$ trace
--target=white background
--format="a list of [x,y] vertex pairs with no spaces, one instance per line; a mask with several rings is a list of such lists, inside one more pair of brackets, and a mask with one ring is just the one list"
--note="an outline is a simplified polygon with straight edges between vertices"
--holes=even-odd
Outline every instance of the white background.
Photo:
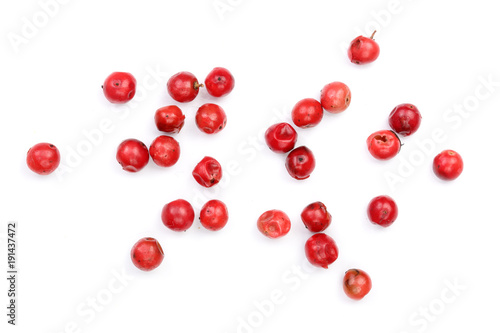
[[[0,129],[2,144],[0,175],[1,267],[6,267],[6,222],[18,221],[18,327],[6,325],[7,284],[4,277],[0,283],[1,327],[13,332],[305,332],[437,332],[498,330],[499,292],[498,148],[496,134],[500,120],[499,21],[491,0],[475,0],[467,6],[455,2],[422,0],[308,1],[221,0],[171,1],[29,1],[1,2]],[[169,76],[186,69],[202,80],[217,65],[233,72],[237,85],[229,96],[214,100],[203,90],[192,103],[180,105],[186,116],[186,126],[175,138],[181,143],[181,158],[174,167],[165,170],[151,163],[136,175],[122,171],[115,159],[116,146],[125,138],[136,138],[148,144],[159,134],[152,119],[157,108],[174,103],[164,88]],[[290,109],[301,98],[318,98],[322,86],[333,81],[344,81],[352,91],[352,104],[342,115],[326,114],[318,127],[299,131],[299,143],[313,149],[318,167],[307,181],[293,181],[284,168],[284,156],[271,153],[263,143],[261,134],[272,122],[291,121]],[[406,102],[416,104],[424,117],[418,133],[406,139],[398,157],[386,162],[375,161],[366,150],[365,138],[374,131],[388,128],[387,116],[395,105]],[[305,263],[303,246],[310,233],[303,227],[299,214],[309,202],[324,201],[334,219],[327,233],[337,241],[340,257],[327,271]],[[202,229],[197,219],[189,231],[177,234],[163,226],[159,216],[164,203],[180,198],[188,199],[197,211],[209,197],[224,200],[231,217],[225,229],[215,233]],[[99,86],[112,71],[133,72],[142,91],[128,106],[114,106],[106,101]],[[32,173],[25,165],[26,150],[39,141],[58,145],[62,155],[61,172],[44,177]],[[145,236],[157,237],[165,252],[163,264],[153,272],[141,272],[131,264],[129,253],[134,242]],[[379,60],[361,68],[348,62],[344,46],[361,33],[370,35],[374,27],[381,50]],[[383,229],[368,222],[365,208],[373,196],[389,194],[397,201],[401,213],[391,228]],[[255,221],[263,211],[276,208],[285,211],[293,221],[290,234],[279,240],[266,239],[256,230]],[[193,122],[196,109],[205,102],[219,103],[228,115],[227,128],[211,137],[199,131]],[[441,149],[457,150],[466,162],[463,174],[454,182],[439,181],[432,172],[432,159]],[[212,190],[202,189],[191,176],[192,167],[205,155],[215,156],[225,168],[224,181]],[[359,303],[346,298],[342,290],[342,275],[349,267],[366,270],[374,281],[371,293]],[[111,125],[107,133],[97,132],[103,121]],[[277,304],[270,305],[272,294],[281,295]],[[20,45],[12,45],[12,38],[24,38]],[[387,175],[400,177],[392,186]]]

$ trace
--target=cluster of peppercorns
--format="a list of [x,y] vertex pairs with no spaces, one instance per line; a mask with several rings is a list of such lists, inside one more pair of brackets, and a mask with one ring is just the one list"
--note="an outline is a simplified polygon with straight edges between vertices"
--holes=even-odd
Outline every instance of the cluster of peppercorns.
[[[396,106],[389,115],[388,122],[392,130],[380,130],[370,135],[366,140],[368,150],[373,157],[380,160],[389,160],[398,154],[402,145],[398,135],[405,137],[415,133],[420,126],[422,117],[416,106],[407,103]],[[309,204],[302,212],[301,218],[306,228],[314,233],[305,243],[305,256],[312,265],[326,268],[338,259],[338,248],[333,238],[324,233],[331,223],[332,218],[325,205],[320,201]],[[308,179],[316,166],[314,155],[308,147],[302,146],[295,148],[298,137],[297,132],[290,123],[282,122],[270,126],[265,133],[265,140],[271,151],[278,153],[288,153],[284,163],[289,175],[298,180]],[[321,92],[319,101],[313,98],[303,99],[296,103],[291,112],[291,117],[294,125],[300,128],[312,128],[319,124],[323,117],[324,110],[331,113],[341,113],[349,107],[351,100],[351,91],[343,82],[333,82],[324,86]],[[394,223],[398,215],[398,208],[394,200],[389,195],[380,195],[370,201],[367,208],[367,214],[370,221],[383,227],[387,227]],[[262,234],[270,238],[279,238],[285,236],[291,229],[290,218],[281,210],[274,209],[265,212],[258,218],[257,227]],[[372,39],[374,34],[369,38],[359,36],[352,41],[348,50],[348,56],[352,63],[359,65],[371,63],[377,59],[380,52],[378,44]],[[459,154],[450,150],[445,150],[434,159],[434,172],[440,179],[449,180],[457,178],[463,169],[463,163]],[[350,297],[358,300],[364,297],[371,289],[371,280],[367,273],[359,269],[350,269],[344,275],[344,291]]]
[[[368,151],[375,159],[388,160],[397,155],[402,145],[399,136],[405,137],[415,133],[420,126],[422,116],[414,104],[400,104],[388,115],[390,130],[380,130],[370,135],[367,140]],[[144,143],[136,139],[126,139],[117,148],[116,159],[125,171],[138,172],[148,164],[150,155],[155,164],[162,167],[172,167],[180,158],[180,144],[171,136],[161,135],[154,140],[148,149]],[[334,240],[324,232],[331,223],[332,217],[323,203],[318,201],[310,204],[303,209],[301,218],[306,228],[314,233],[305,243],[305,255],[313,266],[326,268],[338,259],[338,249]],[[265,133],[265,140],[269,148],[276,153],[286,154],[285,166],[290,176],[298,180],[308,179],[317,165],[312,151],[305,146],[295,147],[298,135],[291,124],[283,122],[270,126]],[[322,120],[324,111],[335,114],[345,111],[351,103],[351,92],[348,86],[341,82],[332,82],[322,88],[319,100],[307,98],[296,103],[291,112],[293,124],[300,128],[313,128]],[[203,86],[190,72],[181,72],[174,75],[167,81],[167,91],[174,100],[181,103],[190,102],[196,98],[200,88],[205,87],[210,96],[219,97],[229,94],[234,89],[234,78],[227,69],[216,67],[207,75]],[[112,103],[126,103],[135,96],[136,80],[130,73],[114,72],[106,78],[102,87],[106,99]],[[162,209],[161,218],[164,225],[173,231],[185,231],[193,225],[195,214],[192,205],[184,199],[179,199],[166,204]],[[39,143],[29,149],[26,162],[29,168],[38,174],[47,175],[54,171],[60,163],[60,153],[55,145],[48,143]],[[160,244],[154,237],[141,238],[131,249],[131,258],[135,266],[144,271],[153,270],[161,264],[164,254]],[[214,134],[224,129],[228,120],[224,111],[218,104],[208,103],[199,107],[195,117],[196,126],[205,133]],[[367,208],[367,214],[370,221],[383,227],[389,227],[398,217],[398,208],[394,200],[385,194],[371,200]],[[257,229],[268,238],[284,237],[291,229],[290,218],[282,211],[274,209],[265,212],[257,219]],[[463,171],[463,162],[459,154],[452,150],[444,150],[433,159],[433,171],[442,180],[455,180]],[[378,58],[380,50],[372,35],[369,39],[360,35],[352,41],[348,50],[348,56],[352,63],[359,65],[371,63]],[[170,105],[158,109],[153,117],[158,130],[170,134],[178,134],[184,126],[185,116],[178,106]],[[215,231],[224,227],[228,220],[228,209],[221,200],[210,200],[202,208],[199,215],[201,224],[207,229]],[[212,187],[221,181],[222,167],[216,159],[206,156],[193,169],[192,176],[202,187]],[[349,297],[360,300],[371,290],[371,280],[367,273],[359,269],[349,269],[344,276],[344,291]]]
[[[126,139],[119,144],[116,154],[116,159],[125,171],[132,172],[137,172],[143,169],[149,162],[150,155],[154,163],[161,167],[170,167],[177,163],[181,152],[179,142],[171,136],[162,135],[155,138],[149,148],[142,142],[136,139]],[[206,87],[207,93],[214,97],[221,97],[230,93],[234,87],[234,78],[228,70],[217,66],[207,75],[204,85],[199,83],[195,76],[188,72],[181,72],[174,75],[167,81],[167,91],[174,100],[181,103],[189,102],[195,99],[201,87]],[[126,103],[134,98],[136,90],[136,80],[132,74],[125,72],[113,72],[106,78],[102,87],[105,98],[110,102],[116,104]],[[166,204],[162,209],[161,218],[164,225],[173,231],[184,231],[192,226],[195,214],[192,205],[184,199],[179,199]],[[133,247],[131,251],[131,258],[135,266],[142,270],[149,271],[159,266],[163,260],[164,255],[160,244],[155,238],[146,237],[139,240]],[[27,164],[30,169],[41,175],[47,175],[53,172],[58,166],[60,162],[60,154],[55,145],[47,143],[39,143],[29,150],[27,156]],[[206,103],[199,107],[196,113],[195,120],[197,126],[203,133],[214,134],[219,132],[226,126],[227,118],[225,112],[218,104]],[[170,105],[158,109],[155,113],[154,120],[158,130],[170,134],[178,134],[184,126],[185,116],[177,105]],[[211,200],[203,205],[199,215],[202,226],[213,231],[219,230],[225,226],[228,220],[228,211],[226,206],[221,200]],[[217,184],[222,176],[222,167],[216,159],[206,156],[194,168],[192,174],[194,178],[200,185],[208,188]]]
[[[172,136],[162,135],[154,140],[149,149],[141,141],[134,139],[127,139],[120,144],[117,150],[116,158],[124,170],[135,173],[145,167],[149,160],[149,155],[158,166],[165,167],[170,167],[178,161],[180,154],[180,145]],[[191,72],[181,72],[174,75],[167,81],[167,91],[174,100],[181,103],[189,102],[195,99],[198,94],[200,88],[205,86],[209,94],[214,97],[221,97],[230,93],[234,87],[234,76],[225,68],[217,67],[210,72],[205,80],[205,85],[199,83],[197,79]],[[141,270],[148,271],[152,270],[159,266],[163,260],[164,255],[161,245],[155,238],[145,237],[136,242],[131,251],[131,259],[135,266]],[[174,231],[185,231],[191,227],[194,221],[195,213],[191,204],[183,199],[178,199],[164,205],[161,214],[161,219],[164,225]],[[106,98],[113,103],[124,103],[132,99],[135,93],[135,80],[130,73],[114,72],[106,79],[103,88]],[[206,103],[199,107],[195,117],[197,127],[206,134],[214,134],[220,132],[225,127],[227,120],[225,112],[218,104]],[[228,221],[228,210],[225,204],[219,200],[210,200],[202,206],[199,216],[202,226],[213,231],[222,229]],[[179,133],[184,126],[185,116],[177,105],[170,105],[160,108],[155,112],[154,121],[159,131],[171,134]],[[194,168],[192,174],[195,180],[203,187],[211,187],[217,184],[222,176],[222,168],[218,161],[212,157],[206,156]]]

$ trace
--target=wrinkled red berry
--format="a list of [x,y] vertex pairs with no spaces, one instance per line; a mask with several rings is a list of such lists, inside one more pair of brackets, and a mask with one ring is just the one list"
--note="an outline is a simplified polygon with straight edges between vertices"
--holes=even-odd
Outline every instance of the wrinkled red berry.
[[228,94],[233,90],[235,83],[234,77],[227,69],[220,67],[216,67],[208,74],[205,80],[205,86],[209,94],[215,97],[220,97],[224,96]]
[[351,43],[348,49],[348,56],[351,62],[355,64],[361,65],[370,63],[376,60],[380,53],[380,49],[378,45],[373,38],[376,32],[375,30],[370,38],[359,36],[354,39]]
[[203,85],[198,83],[198,81],[192,73],[184,71],[185,72],[180,72],[174,75],[168,80],[167,85],[167,90],[170,96],[175,100],[179,102],[189,102],[195,99],[198,94],[200,87],[203,87]]
[[266,143],[270,149],[274,152],[279,153],[286,153],[293,149],[297,140],[297,133],[291,125],[287,123],[280,123],[272,125],[268,128],[265,134],[265,139]]
[[226,126],[227,120],[226,115],[224,111],[219,105],[211,103],[207,103],[199,107],[196,114],[195,119],[197,127],[202,131],[208,134],[214,134],[220,132]]
[[55,145],[48,143],[38,143],[29,149],[27,155],[26,162],[30,170],[38,174],[43,175],[47,175],[51,173],[56,170],[60,163],[60,155],[59,151]]
[[315,168],[315,158],[311,150],[304,146],[300,146],[291,151],[286,158],[285,165],[288,172],[292,177],[298,180],[303,180],[308,178]]
[[376,197],[371,200],[367,208],[367,212],[369,219],[372,223],[377,224],[383,227],[387,227],[394,223],[398,215],[398,208],[394,200],[390,197],[386,195],[382,195]]
[[336,244],[334,240],[329,236],[323,233],[318,233],[313,235],[306,241],[305,248],[306,256],[308,260],[311,264],[315,266],[320,267],[327,269],[329,265],[333,263],[338,257],[338,249]]
[[372,283],[370,278],[368,274],[364,271],[359,269],[351,269],[345,272],[343,283],[343,289],[346,295],[350,298],[356,300],[360,300],[368,294],[372,287]]
[[174,165],[178,160],[180,156],[180,146],[178,142],[173,138],[169,136],[162,135],[157,137],[152,143],[150,147],[149,152],[154,163],[162,167],[169,167]]
[[323,108],[327,111],[331,113],[338,113],[342,112],[348,108],[350,104],[351,100],[351,92],[347,85],[341,82],[333,82],[324,86],[321,92],[321,104]]
[[148,149],[144,143],[138,140],[134,139],[127,139],[122,142],[118,147],[116,155],[116,159],[125,171],[132,172],[138,172],[148,164],[149,160],[149,154]]
[[158,109],[155,114],[154,120],[158,130],[163,132],[175,134],[180,132],[184,125],[185,116],[182,112],[180,108],[174,105],[170,105]]
[[102,86],[103,92],[106,98],[109,102],[118,104],[125,103],[129,101],[134,97],[136,90],[136,80],[132,74],[125,72],[112,72],[105,80]]
[[396,156],[399,152],[401,148],[401,143],[397,135],[393,131],[387,130],[382,130],[374,133],[369,136],[366,141],[368,149],[371,155],[375,158],[381,160],[387,160],[392,158]]
[[306,98],[296,103],[292,110],[292,117],[293,123],[297,126],[301,128],[308,128],[313,127],[320,123],[323,117],[323,108],[320,102],[312,98]]
[[211,157],[206,156],[196,165],[192,173],[195,180],[201,185],[208,188],[218,184],[222,177],[222,168],[218,161]]
[[444,150],[434,158],[433,163],[433,170],[436,176],[441,179],[448,181],[453,180],[460,176],[464,168],[464,164],[462,158],[456,151],[450,150]]
[[422,117],[419,111],[415,105],[406,103],[407,104],[401,104],[395,107],[392,111],[389,116],[389,125],[394,131],[400,135],[404,136],[408,136],[412,134],[417,131],[420,126]]
[[162,262],[164,258],[164,254],[161,246],[158,241],[154,238],[150,237],[146,237],[141,239],[135,243],[131,250],[131,258],[134,265],[141,270],[145,271],[149,271],[153,270],[159,266]]
[[200,213],[200,222],[205,228],[209,230],[216,231],[221,229],[227,224],[228,220],[228,211],[226,205],[222,201],[218,200],[211,200],[206,203],[202,206]]
[[291,222],[289,218],[283,211],[277,210],[270,210],[265,212],[258,218],[257,223],[257,227],[260,232],[267,237],[272,238],[279,238],[285,236],[290,230],[291,226]]
[[170,229],[174,231],[185,231],[191,227],[194,221],[195,214],[193,208],[189,202],[183,199],[179,199],[166,204],[163,208],[161,214],[161,218],[164,225]]
[[310,204],[304,208],[301,214],[301,218],[305,226],[309,231],[314,232],[321,232],[328,228],[331,223],[332,217],[330,213],[327,210],[326,206],[321,202],[315,202]]

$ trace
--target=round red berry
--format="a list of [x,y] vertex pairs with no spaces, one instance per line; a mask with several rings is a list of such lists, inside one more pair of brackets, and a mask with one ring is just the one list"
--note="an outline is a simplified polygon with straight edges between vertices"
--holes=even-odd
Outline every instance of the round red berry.
[[321,104],[323,108],[327,111],[331,113],[338,113],[342,112],[348,108],[350,104],[351,100],[351,92],[347,85],[341,82],[333,82],[324,86],[321,92]]
[[345,272],[343,283],[343,289],[346,295],[350,298],[355,300],[359,300],[366,296],[370,291],[372,287],[372,283],[370,278],[368,274],[364,271],[359,269],[351,269]]
[[209,94],[215,97],[220,97],[224,96],[228,94],[233,90],[235,83],[234,77],[227,69],[220,67],[216,67],[208,74],[205,80],[205,86]]
[[134,265],[141,270],[145,271],[149,271],[153,270],[159,266],[162,262],[164,258],[164,254],[161,246],[158,241],[154,238],[150,237],[146,237],[141,239],[135,243],[131,250],[131,258]]
[[208,188],[218,184],[222,177],[222,168],[219,162],[215,159],[211,157],[206,156],[196,165],[192,173],[195,180],[201,185]]
[[315,202],[310,204],[304,208],[301,214],[301,218],[305,226],[309,231],[314,232],[321,232],[328,228],[331,223],[332,217],[330,213],[327,210],[326,206],[321,202]]
[[312,98],[303,99],[296,103],[292,110],[292,117],[293,123],[297,126],[301,128],[308,128],[313,127],[320,123],[323,117],[323,108],[320,102]]
[[291,125],[287,123],[279,123],[273,125],[269,127],[265,133],[265,139],[266,143],[270,149],[274,152],[279,153],[286,153],[293,149],[297,140],[297,133]]
[[419,111],[415,105],[406,103],[407,104],[401,104],[395,107],[392,111],[389,116],[389,125],[394,131],[400,135],[404,136],[408,136],[412,134],[417,131],[420,126],[422,117]]
[[227,224],[228,220],[228,211],[226,205],[222,201],[218,200],[211,200],[206,203],[202,206],[200,213],[200,222],[205,228],[209,230],[216,231],[221,229]]
[[288,216],[282,211],[274,209],[265,212],[258,218],[257,223],[257,227],[260,232],[267,237],[272,238],[279,238],[285,236],[290,230],[291,226],[291,222]]
[[157,137],[152,143],[149,149],[149,152],[154,163],[162,167],[169,167],[174,165],[178,160],[180,156],[180,146],[178,142],[173,138],[169,136],[162,135]]
[[371,155],[375,158],[381,160],[387,160],[392,158],[396,156],[399,152],[401,148],[401,144],[400,140],[396,134],[392,131],[388,130],[382,130],[374,133],[369,136],[366,141],[368,149]]
[[433,161],[433,171],[437,177],[443,180],[450,181],[455,179],[460,176],[464,168],[464,164],[462,158],[456,151],[450,150],[444,150],[435,157]]
[[301,146],[296,148],[289,153],[286,158],[285,165],[288,172],[292,177],[298,180],[303,180],[308,178],[315,168],[315,158],[311,150],[305,146]]
[[196,124],[199,129],[204,132],[208,134],[214,134],[220,132],[226,126],[227,120],[226,115],[224,111],[219,105],[211,103],[207,103],[202,105],[197,111],[195,118]]
[[129,101],[134,97],[136,90],[136,80],[132,74],[125,72],[112,72],[105,80],[102,86],[103,92],[107,100],[112,103],[118,104],[125,103]]
[[375,224],[379,225],[383,227],[387,227],[394,223],[398,215],[398,208],[394,200],[389,196],[385,195],[381,195],[376,197],[371,200],[368,206],[367,211],[368,217],[371,222]]
[[198,83],[197,79],[192,73],[184,71],[185,72],[180,72],[174,75],[168,80],[167,85],[167,90],[170,96],[175,100],[179,102],[189,102],[195,99],[198,94],[200,87],[203,87],[203,85]]
[[306,241],[305,248],[306,257],[311,264],[315,266],[320,267],[327,269],[329,265],[333,263],[338,257],[338,249],[336,244],[334,240],[329,236],[323,233],[318,233],[313,235]]
[[26,162],[30,170],[38,174],[43,175],[47,175],[51,173],[56,170],[60,163],[60,155],[59,151],[55,145],[48,143],[38,143],[29,149],[27,155]]
[[158,109],[155,114],[154,120],[158,130],[164,132],[173,134],[180,132],[184,125],[185,116],[180,108],[174,105],[170,105]]
[[166,204],[163,208],[161,214],[161,218],[164,225],[170,229],[174,231],[185,231],[191,227],[194,221],[194,216],[195,216],[193,208],[189,202],[183,199],[179,199]]
[[379,45],[375,41],[373,38],[376,31],[368,38],[363,36],[359,36],[354,39],[351,43],[348,49],[348,56],[351,62],[355,64],[361,65],[370,63],[374,61],[378,58],[380,51]]
[[144,143],[138,140],[134,139],[127,139],[122,142],[118,147],[116,155],[116,159],[125,171],[132,172],[137,172],[146,166],[149,161],[149,154],[148,149]]

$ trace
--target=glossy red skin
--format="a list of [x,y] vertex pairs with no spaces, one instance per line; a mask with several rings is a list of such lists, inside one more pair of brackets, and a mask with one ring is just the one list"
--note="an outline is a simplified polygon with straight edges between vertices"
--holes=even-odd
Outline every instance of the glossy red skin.
[[185,116],[180,108],[174,105],[170,105],[158,109],[155,113],[154,121],[159,131],[160,131],[172,134],[179,133],[184,126]]
[[370,63],[376,60],[380,53],[380,49],[378,43],[374,42],[373,35],[370,38],[362,36],[358,36],[352,41],[348,49],[348,56],[351,62],[355,64],[362,65]]
[[225,112],[219,105],[211,103],[206,103],[201,106],[197,111],[195,118],[196,124],[199,129],[204,132],[208,134],[214,134],[219,132],[226,127],[227,119]]
[[215,159],[211,157],[206,156],[197,164],[192,173],[195,180],[201,185],[208,188],[218,184],[222,177],[222,168],[219,162]]
[[106,98],[109,102],[117,104],[121,104],[125,103],[129,101],[135,96],[136,88],[136,80],[132,74],[125,72],[114,72],[106,78],[102,87],[104,94]]
[[419,111],[416,106],[412,104],[407,103],[405,104],[401,104],[395,107],[392,111],[389,116],[389,124],[392,129],[397,133],[405,137],[410,135],[417,131],[420,126],[422,117]]
[[204,86],[199,84],[197,79],[192,73],[183,71],[185,72],[180,72],[174,75],[168,80],[167,85],[167,90],[170,96],[175,100],[182,103],[189,102],[195,99],[199,92],[199,88]]
[[359,269],[351,269],[346,272],[343,281],[343,289],[346,295],[350,298],[354,300],[360,300],[367,295],[370,291],[372,287],[372,283],[370,278],[368,274],[364,271]]
[[389,130],[382,130],[374,133],[369,136],[366,142],[369,151],[372,156],[377,159],[382,160],[388,160],[396,156],[399,152],[401,148],[401,143],[397,135],[393,132]]
[[235,83],[234,77],[227,69],[220,67],[216,67],[208,74],[205,80],[205,86],[208,93],[212,96],[216,97],[220,97],[224,96],[228,94],[233,90]]
[[379,225],[383,227],[387,227],[393,224],[396,219],[398,215],[398,208],[394,200],[389,196],[385,195],[381,195],[376,197],[372,199],[368,205],[367,212],[369,220],[373,223]]
[[270,126],[267,130],[265,134],[265,139],[266,143],[271,150],[272,151],[278,153],[286,153],[292,150],[296,144],[297,138],[297,133],[291,125],[287,123],[278,123]]
[[173,137],[163,135],[156,138],[152,143],[149,149],[150,156],[155,164],[162,167],[170,167],[177,163],[180,156],[180,145]]
[[288,216],[282,211],[273,209],[265,212],[258,218],[257,223],[257,227],[260,232],[267,237],[273,239],[282,237],[286,235],[290,231],[291,227],[291,222]]
[[313,127],[319,124],[323,117],[323,108],[320,102],[312,98],[306,98],[296,103],[292,111],[292,117],[293,123],[297,126],[301,128],[308,128]]
[[437,177],[443,180],[450,181],[455,179],[459,177],[463,170],[464,164],[462,158],[456,151],[450,150],[444,150],[434,158],[433,163],[433,171]]
[[179,199],[166,204],[163,208],[161,213],[161,217],[163,224],[171,230],[180,232],[185,231],[191,227],[194,221],[194,216],[195,216],[193,208],[189,202],[183,199]]
[[327,269],[329,265],[333,263],[338,257],[338,249],[336,244],[334,240],[329,236],[323,233],[318,233],[313,235],[306,241],[305,248],[306,257],[311,264],[315,266],[320,267]]
[[60,155],[59,151],[55,145],[48,143],[38,143],[32,147],[28,150],[27,155],[26,162],[30,170],[38,174],[43,175],[47,175],[51,173],[56,170],[60,163]]
[[222,201],[218,200],[211,200],[206,203],[202,206],[200,213],[200,221],[203,227],[209,230],[216,231],[220,230],[227,224],[228,220],[228,212],[227,207]]
[[324,86],[321,92],[321,97],[320,99],[322,107],[327,111],[334,114],[339,113],[345,111],[349,107],[351,100],[351,92],[347,85],[341,82],[333,82]]
[[137,172],[144,168],[148,164],[149,160],[149,152],[147,146],[142,142],[138,140],[134,139],[127,139],[120,144],[117,149],[116,158],[119,163],[125,171],[132,172]]
[[153,270],[159,266],[162,262],[164,258],[164,254],[161,246],[158,241],[154,238],[150,237],[146,237],[141,239],[135,243],[131,250],[131,258],[134,265],[141,270],[145,271],[149,271]]
[[304,208],[301,214],[301,218],[305,226],[309,231],[314,232],[321,232],[327,229],[331,223],[332,217],[330,213],[328,212],[326,207],[323,203],[318,201],[310,204]]
[[298,180],[303,180],[308,178],[315,168],[315,158],[311,150],[305,146],[301,146],[296,148],[289,153],[286,158],[285,165],[288,172],[292,177]]

